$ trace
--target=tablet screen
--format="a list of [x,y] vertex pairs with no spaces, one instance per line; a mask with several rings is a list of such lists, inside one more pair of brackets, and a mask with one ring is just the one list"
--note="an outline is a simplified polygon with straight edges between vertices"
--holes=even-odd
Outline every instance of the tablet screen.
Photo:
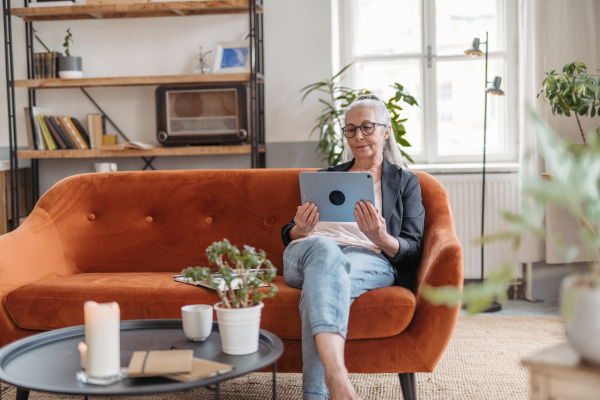
[[336,172],[327,171],[317,172],[310,172],[306,171],[299,174],[302,203],[309,202],[315,203],[319,209],[320,217],[319,221],[342,222],[355,222],[354,210],[357,203],[361,200],[365,201],[370,201],[375,205],[374,196],[374,181],[373,174],[369,172],[348,172],[344,171]]

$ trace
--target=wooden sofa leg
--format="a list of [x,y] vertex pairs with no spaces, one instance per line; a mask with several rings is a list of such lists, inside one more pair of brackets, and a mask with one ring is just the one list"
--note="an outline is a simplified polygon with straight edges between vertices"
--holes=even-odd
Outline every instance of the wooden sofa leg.
[[399,373],[399,377],[403,399],[406,400],[417,400],[415,378],[415,373]]

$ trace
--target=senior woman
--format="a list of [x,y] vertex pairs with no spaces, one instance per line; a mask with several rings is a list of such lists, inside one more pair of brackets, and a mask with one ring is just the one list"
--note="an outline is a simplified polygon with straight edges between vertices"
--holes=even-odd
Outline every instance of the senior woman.
[[300,308],[302,323],[303,383],[303,399],[359,399],[349,380],[344,361],[344,348],[350,307],[353,300],[367,291],[396,284],[412,289],[416,278],[416,272],[422,253],[424,213],[418,176],[401,168],[401,156],[394,137],[387,109],[382,101],[372,94],[357,98],[346,110],[343,132],[347,140],[345,158],[352,160],[324,170],[331,171],[370,171],[374,176],[375,204],[359,202],[354,211],[356,222],[320,222],[318,207],[313,203],[305,203],[299,206],[293,221],[282,228],[282,238],[286,248],[284,255],[284,279],[288,285],[302,289]]

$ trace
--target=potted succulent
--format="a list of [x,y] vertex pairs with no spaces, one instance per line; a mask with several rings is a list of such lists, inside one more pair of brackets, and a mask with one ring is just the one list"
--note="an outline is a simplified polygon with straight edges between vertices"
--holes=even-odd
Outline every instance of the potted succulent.
[[[181,272],[184,278],[194,281],[208,281],[216,289],[221,301],[214,305],[217,315],[223,350],[226,354],[235,355],[251,354],[258,350],[258,345],[261,311],[264,305],[262,302],[263,298],[276,296],[277,288],[272,282],[276,275],[276,269],[266,257],[265,252],[261,250],[257,251],[253,247],[247,246],[241,251],[224,238],[221,242],[215,242],[206,249],[206,253],[209,263],[218,265],[218,273],[214,275],[208,267],[189,267]],[[259,288],[263,286],[269,287],[268,291]]]
[[[311,93],[316,91],[325,93],[325,97],[318,100],[325,105],[321,115],[317,117],[317,122],[311,133],[319,132],[319,143],[318,148],[329,165],[337,165],[341,160],[343,145],[343,139],[341,129],[343,125],[344,112],[347,106],[360,95],[372,93],[365,89],[353,89],[341,85],[339,81],[342,75],[352,64],[348,64],[331,78],[308,85],[300,90],[304,93],[302,101]],[[403,137],[407,132],[403,124],[406,120],[400,117],[400,112],[402,108],[399,103],[403,102],[411,106],[418,105],[416,99],[407,92],[401,84],[395,83],[391,87],[396,90],[396,94],[385,103],[389,111],[392,126],[403,157],[413,163],[412,158],[402,150],[402,147],[411,147],[410,143]]]
[[[584,359],[594,363],[600,364],[600,274],[600,138],[596,135],[589,135],[587,143],[577,155],[571,152],[567,143],[555,133],[551,129],[538,115],[532,115],[539,145],[546,162],[551,179],[542,176],[530,177],[524,182],[523,191],[524,195],[531,199],[533,203],[523,202],[523,208],[518,215],[504,214],[510,225],[509,231],[485,238],[483,240],[494,240],[500,238],[512,238],[517,247],[523,232],[531,231],[541,236],[545,235],[543,209],[546,204],[552,204],[564,209],[579,221],[580,229],[578,233],[594,257],[595,261],[588,263],[589,268],[581,273],[566,277],[561,284],[561,313],[569,343]],[[434,288],[430,287],[423,289],[423,295],[435,304],[456,305],[461,301],[478,306],[467,310],[474,313],[484,310],[497,295],[506,297],[506,291],[511,278],[512,266],[507,269],[490,274],[483,285],[467,285],[463,293],[454,287]],[[566,255],[574,255],[575,248],[565,248]]]
[[[537,97],[543,96],[544,100],[551,105],[552,115],[563,115],[569,118],[572,114],[575,116],[580,134],[584,144],[586,143],[586,138],[581,123],[580,117],[586,116],[594,117],[600,114],[600,77],[588,75],[585,63],[581,62],[572,62],[565,65],[560,74],[555,70],[545,73],[546,77],[543,81],[543,85],[539,92]],[[600,135],[600,127],[598,127],[596,132]]]
[[72,34],[69,27],[63,44],[65,51],[65,56],[59,58],[59,77],[64,79],[79,78],[83,77],[82,64],[82,58],[78,56],[71,56],[70,45],[73,41]]

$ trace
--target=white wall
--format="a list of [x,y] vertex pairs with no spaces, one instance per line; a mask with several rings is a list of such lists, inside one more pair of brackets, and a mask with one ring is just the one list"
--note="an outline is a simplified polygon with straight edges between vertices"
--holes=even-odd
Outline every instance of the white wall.
[[[249,23],[247,15],[218,15],[211,16],[41,22],[33,23],[37,33],[51,50],[63,51],[62,44],[66,29],[70,27],[74,37],[71,54],[83,56],[84,76],[93,77],[183,74],[193,73],[199,46],[214,52],[209,55],[211,66],[217,41],[238,40],[248,32]],[[314,140],[308,136],[320,107],[314,98],[301,103],[299,90],[306,85],[331,76],[331,0],[265,0],[264,13],[266,141],[279,151],[283,150],[293,152],[293,143]],[[155,143],[155,123],[154,86],[121,88],[91,88],[87,90],[130,139]],[[49,113],[70,115],[85,120],[86,113],[95,112],[95,108],[79,89],[49,89],[37,91],[37,104],[46,107]],[[61,171],[49,164],[57,161],[41,160],[40,167],[42,189],[61,177],[77,172],[91,171],[94,160],[71,161],[62,167],[71,171]],[[17,79],[26,79],[24,23],[18,18],[13,17],[14,62]],[[4,63],[1,63],[0,100],[0,148],[9,146],[8,122]],[[158,168],[206,168],[215,166],[214,157],[195,157],[191,160],[172,158],[165,160],[157,159]],[[27,104],[27,90],[17,89],[16,116],[19,146],[26,146],[23,109]],[[219,159],[218,166],[249,167],[249,157],[225,157]],[[119,159],[119,169],[138,168],[139,161]],[[12,7],[22,7],[22,0],[15,0]],[[45,51],[36,41],[34,51]],[[267,167],[272,158],[267,152]],[[279,159],[276,166],[284,166]],[[54,171],[50,176],[44,172]]]

